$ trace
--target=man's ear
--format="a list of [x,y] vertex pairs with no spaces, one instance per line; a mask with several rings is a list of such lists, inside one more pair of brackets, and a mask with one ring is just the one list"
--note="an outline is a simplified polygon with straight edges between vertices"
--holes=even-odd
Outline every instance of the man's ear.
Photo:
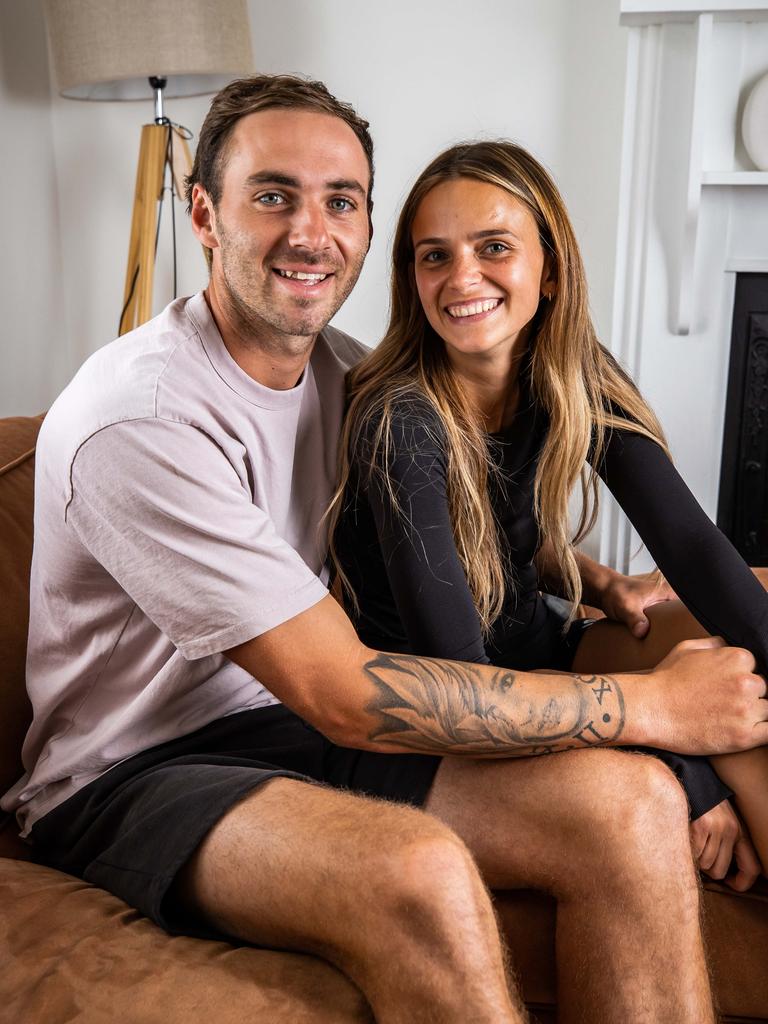
[[373,221],[372,220],[373,205],[373,201],[370,201],[368,208],[369,237],[367,250],[366,251],[366,255],[370,250],[374,233]]
[[195,184],[193,188],[191,207],[191,222],[194,233],[203,246],[211,250],[219,247],[216,226],[216,215],[213,203],[209,195],[201,185]]

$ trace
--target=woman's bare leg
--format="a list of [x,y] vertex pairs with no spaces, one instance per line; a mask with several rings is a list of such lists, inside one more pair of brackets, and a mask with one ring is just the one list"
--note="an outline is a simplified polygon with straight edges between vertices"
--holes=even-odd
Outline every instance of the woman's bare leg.
[[[572,666],[575,672],[620,672],[654,667],[680,641],[709,635],[680,601],[671,601],[652,606],[645,612],[652,626],[644,639],[636,639],[623,624],[602,619],[584,633]],[[724,783],[734,791],[736,804],[747,826],[761,862],[764,874],[768,875],[768,747],[760,747],[750,751],[714,757],[710,759]],[[755,568],[753,573],[768,590],[768,568]]]

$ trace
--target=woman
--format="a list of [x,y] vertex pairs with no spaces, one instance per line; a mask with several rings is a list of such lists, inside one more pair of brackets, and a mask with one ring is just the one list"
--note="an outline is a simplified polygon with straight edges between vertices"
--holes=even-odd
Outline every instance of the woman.
[[[436,158],[418,179],[405,203],[394,241],[391,318],[384,340],[349,376],[349,408],[341,448],[341,483],[331,510],[332,548],[340,576],[357,614],[361,639],[372,647],[528,669],[550,667],[588,672],[651,667],[679,640],[712,632],[755,653],[760,671],[768,669],[768,597],[758,580],[704,514],[672,466],[660,425],[626,374],[598,342],[588,313],[586,284],[577,244],[561,198],[545,170],[525,150],[508,142],[480,142],[453,147]],[[598,474],[614,493],[686,607],[681,606],[667,584],[628,580],[576,554],[569,537],[568,496],[580,475],[585,502],[576,540],[588,532],[596,516]],[[689,796],[693,817],[707,823],[694,833],[701,867],[723,878],[731,851],[713,817],[729,793],[705,760],[660,754],[677,770]],[[768,864],[768,748],[712,759],[722,779],[733,788],[765,869]],[[582,597],[635,627],[570,618],[564,624],[540,595],[540,587],[563,593],[574,610]],[[742,879],[759,868],[745,840],[736,845]],[[657,602],[671,602],[648,612],[654,624],[648,636],[643,609]]]

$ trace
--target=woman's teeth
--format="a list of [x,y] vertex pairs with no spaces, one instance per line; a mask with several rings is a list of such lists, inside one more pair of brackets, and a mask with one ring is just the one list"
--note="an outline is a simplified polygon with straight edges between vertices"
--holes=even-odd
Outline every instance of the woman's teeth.
[[479,301],[471,303],[446,307],[450,316],[456,318],[461,318],[475,315],[492,310],[500,304],[501,300],[497,298]]

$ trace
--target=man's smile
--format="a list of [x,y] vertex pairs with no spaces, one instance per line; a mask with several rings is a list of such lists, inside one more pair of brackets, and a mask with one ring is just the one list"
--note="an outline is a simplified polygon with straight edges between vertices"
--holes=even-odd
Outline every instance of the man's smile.
[[334,282],[335,274],[334,270],[303,269],[290,269],[282,267],[273,267],[273,273],[280,281],[283,288],[295,294],[305,295],[309,292],[317,292],[324,291]]
[[292,271],[276,268],[278,274],[287,278],[305,281],[312,284],[317,283],[323,280],[329,275],[325,273],[307,273],[299,271]]

